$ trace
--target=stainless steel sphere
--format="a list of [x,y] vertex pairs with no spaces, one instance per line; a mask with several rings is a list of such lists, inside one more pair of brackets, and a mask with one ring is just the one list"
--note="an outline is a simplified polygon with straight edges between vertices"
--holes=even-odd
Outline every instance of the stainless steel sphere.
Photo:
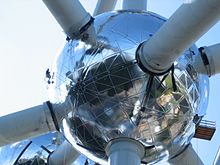
[[47,165],[47,161],[50,154],[48,151],[52,152],[53,151],[63,142],[64,138],[60,134],[56,133],[48,133],[50,134],[43,135],[32,139],[28,139],[23,141],[8,145],[5,146],[0,148],[0,164],[3,165]]
[[204,115],[207,103],[209,88],[208,77],[197,74],[192,65],[194,59],[197,53],[197,49],[195,45],[188,49],[184,53],[174,64],[174,73],[170,72],[165,76],[155,76],[152,80],[152,85],[149,89],[150,75],[143,72],[137,64],[135,53],[139,44],[148,39],[158,30],[165,21],[162,17],[149,12],[119,11],[102,14],[95,17],[94,26],[97,36],[97,45],[91,45],[79,40],[71,40],[67,42],[62,52],[58,57],[53,70],[54,74],[54,82],[50,84],[51,101],[58,103],[69,102],[71,107],[63,120],[62,131],[66,137],[78,151],[95,161],[105,164],[107,159],[105,148],[110,140],[121,137],[126,137],[134,139],[142,143],[145,147],[145,155],[141,162],[145,163],[153,163],[173,157],[178,154],[188,145],[194,134],[194,127],[193,118],[195,114]]

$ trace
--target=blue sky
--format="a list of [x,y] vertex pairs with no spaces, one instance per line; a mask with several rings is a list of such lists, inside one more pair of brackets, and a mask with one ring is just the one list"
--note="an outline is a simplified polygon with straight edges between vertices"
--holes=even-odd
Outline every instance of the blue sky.
[[[1,105],[0,116],[40,104],[48,99],[46,84],[44,80],[45,72],[48,67],[50,67],[55,57],[61,50],[65,42],[65,36],[62,31],[62,30],[53,18],[41,0],[22,0],[18,1],[14,0],[1,1],[0,12],[0,73],[1,77],[0,86],[0,91]],[[220,111],[218,108],[220,99],[219,95],[220,89],[220,75],[217,75],[210,78],[210,99],[206,117],[205,118],[209,120],[216,121],[217,129],[219,128],[220,122]],[[218,130],[217,131],[212,141],[193,140],[194,148],[201,157],[205,164],[212,164],[215,155],[220,144],[220,131]],[[148,10],[152,11],[168,18],[181,4],[183,0],[149,0],[148,5]],[[220,32],[220,22],[211,29],[196,43],[198,47],[207,45],[211,45],[220,42],[219,34]],[[82,4],[91,14],[94,9],[96,0],[81,0]]]

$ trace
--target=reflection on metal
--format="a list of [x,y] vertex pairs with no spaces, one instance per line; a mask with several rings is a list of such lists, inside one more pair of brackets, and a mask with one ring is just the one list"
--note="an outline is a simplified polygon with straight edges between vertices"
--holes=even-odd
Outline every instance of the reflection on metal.
[[199,124],[197,128],[196,129],[194,136],[196,138],[202,139],[205,140],[211,140],[216,130],[216,123],[211,121],[206,120],[202,120]]
[[[31,139],[30,139],[9,145],[0,148],[0,165],[48,165],[48,160],[50,160],[52,155],[52,159],[54,158],[53,153],[58,154],[66,144],[66,142],[62,134],[58,132],[53,132],[55,133],[51,133]],[[76,159],[76,157],[71,159],[73,160],[74,159],[76,163],[78,163],[82,164],[87,161],[91,165],[99,165],[99,164],[87,159],[87,158],[81,155]],[[76,151],[70,150],[68,148],[67,154],[69,155],[63,154],[63,153],[59,155],[59,158],[54,159],[57,160],[64,160],[65,162],[70,161],[71,158],[67,156],[73,156],[72,154]],[[57,162],[56,163],[56,164],[63,165],[63,163]],[[54,165],[53,162],[50,162],[50,165]]]
[[22,156],[27,149],[32,143],[32,141],[30,141],[24,148],[18,156],[17,159],[16,159],[14,164],[19,164],[21,156]]
[[54,133],[50,133],[39,137],[27,140],[13,144],[0,148],[0,164],[3,165],[7,165],[5,164],[12,165],[40,165],[47,165],[48,156],[52,153],[51,152],[55,150],[64,140],[63,136],[59,133],[55,132]]
[[[108,158],[105,152],[106,146],[108,142],[116,138],[125,137],[133,139],[138,141],[144,145],[146,155],[143,157],[142,162],[155,163],[170,158],[181,152],[189,143],[194,134],[195,128],[193,121],[193,117],[197,114],[204,114],[207,106],[209,88],[208,77],[203,75],[197,74],[191,64],[193,63],[198,51],[194,45],[187,50],[182,55],[175,63],[174,74],[170,73],[164,78],[164,76],[157,76],[153,78],[151,88],[147,88],[149,80],[149,75],[143,72],[136,63],[135,54],[138,45],[144,41],[149,39],[161,26],[165,20],[159,16],[149,12],[121,11],[105,13],[100,15],[95,18],[94,25],[97,37],[97,45],[91,45],[79,40],[71,40],[66,43],[63,51],[57,59],[53,69],[55,78],[54,83],[50,85],[51,102],[58,104],[68,101],[71,107],[62,122],[62,130],[65,136],[72,145],[80,152],[84,154],[93,160],[102,164],[106,164]],[[173,92],[173,86],[175,82],[177,90]],[[150,93],[147,97],[145,93]],[[171,80],[174,75],[174,81]]]

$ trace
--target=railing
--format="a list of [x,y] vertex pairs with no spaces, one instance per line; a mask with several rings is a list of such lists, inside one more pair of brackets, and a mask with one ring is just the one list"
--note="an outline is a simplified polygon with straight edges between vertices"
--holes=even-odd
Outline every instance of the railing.
[[201,120],[199,124],[199,126],[203,126],[212,128],[216,128],[216,122],[212,121],[205,120]]

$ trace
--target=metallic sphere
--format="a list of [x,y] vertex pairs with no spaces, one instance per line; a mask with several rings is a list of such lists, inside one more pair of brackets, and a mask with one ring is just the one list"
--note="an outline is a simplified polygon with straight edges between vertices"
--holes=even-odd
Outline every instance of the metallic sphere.
[[0,148],[0,164],[3,165],[31,165],[48,165],[47,161],[50,154],[49,151],[52,152],[59,146],[64,139],[61,135],[62,134],[53,132],[48,134],[33,138],[34,139],[27,139],[23,141],[8,145],[5,146]]
[[54,82],[50,84],[51,102],[61,103],[69,102],[71,107],[63,120],[62,131],[64,135],[77,150],[91,159],[100,163],[105,164],[107,160],[105,149],[108,142],[115,138],[126,137],[134,139],[142,143],[145,147],[145,155],[141,162],[145,163],[155,163],[173,157],[181,152],[189,143],[193,136],[195,129],[195,125],[192,120],[196,114],[201,116],[204,115],[207,104],[209,89],[209,82],[206,76],[197,74],[192,65],[198,51],[195,45],[186,50],[179,59],[174,62],[174,70],[165,75],[152,77],[140,69],[137,63],[135,55],[136,50],[139,44],[149,39],[161,26],[165,21],[165,19],[153,13],[147,12],[125,11],[118,11],[106,13],[95,17],[94,26],[97,36],[97,42],[95,46],[81,40],[71,40],[67,42],[62,52],[58,57],[55,65],[53,69],[54,75]]

